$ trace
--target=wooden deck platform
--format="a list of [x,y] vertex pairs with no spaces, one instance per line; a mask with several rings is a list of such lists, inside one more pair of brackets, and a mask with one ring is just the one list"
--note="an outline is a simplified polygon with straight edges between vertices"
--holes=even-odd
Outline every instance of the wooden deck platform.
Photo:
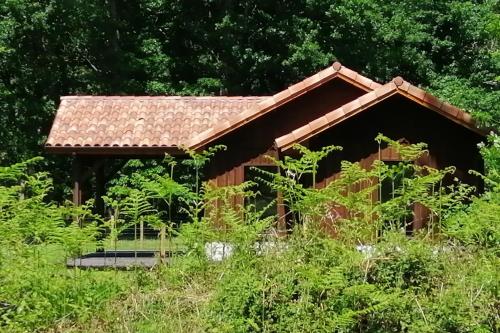
[[[138,251],[122,250],[116,251],[107,251],[90,253],[77,258],[68,259],[66,263],[68,268],[97,269],[113,268],[116,269],[145,268],[151,268],[158,264],[160,259],[158,251],[150,251],[140,250]],[[166,261],[170,261],[170,255],[167,255]]]

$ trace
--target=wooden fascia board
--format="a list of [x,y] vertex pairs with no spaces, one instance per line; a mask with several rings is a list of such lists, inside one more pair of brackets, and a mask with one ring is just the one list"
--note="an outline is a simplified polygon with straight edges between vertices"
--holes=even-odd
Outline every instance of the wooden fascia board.
[[[295,143],[301,143],[326,130],[333,127],[338,124],[360,113],[374,105],[398,93],[398,89],[394,89],[389,93],[379,98],[375,99],[369,103],[364,104],[360,107],[345,115],[341,117],[336,120],[329,122],[324,126],[319,129],[310,132],[306,135],[302,136],[284,144],[280,145],[276,142],[275,143],[281,152],[284,152],[292,148]],[[342,107],[341,107],[330,112],[334,112]]]
[[185,152],[181,148],[175,147],[142,147],[138,146],[124,147],[101,146],[97,147],[93,146],[92,147],[82,146],[45,146],[44,151],[51,154],[68,155],[95,155],[120,156],[164,156],[165,154],[176,155],[185,155]]
[[363,105],[359,108],[341,118],[336,121],[330,122],[319,130],[313,131],[304,136],[299,137],[294,140],[281,145],[281,146],[275,143],[281,152],[284,152],[292,148],[294,144],[302,142],[346,120],[381,102],[397,94],[401,95],[422,106],[433,111],[462,126],[482,136],[486,136],[487,132],[463,121],[453,116],[439,108],[405,91],[396,88],[390,93],[380,98],[378,98],[369,103]]
[[[298,83],[280,92],[257,104],[257,109],[261,103],[266,105],[253,114],[233,123],[229,120],[223,129],[220,130],[214,129],[216,133],[210,135],[202,134],[201,135],[207,136],[198,141],[195,137],[189,145],[190,149],[198,149],[202,148],[221,137],[266,114],[271,111],[276,109],[296,99],[310,91],[315,89],[320,86],[337,78],[342,80],[366,92],[377,90],[363,84],[358,81],[342,73],[342,69],[338,70],[334,70],[330,75],[326,75],[313,83],[306,84],[307,81],[314,77],[314,76],[309,77]],[[293,88],[297,85],[303,83],[304,87],[300,89]],[[381,85],[371,80],[369,81],[380,89]],[[279,95],[289,92],[287,96],[283,98],[279,98]],[[272,99],[274,103],[267,105]]]

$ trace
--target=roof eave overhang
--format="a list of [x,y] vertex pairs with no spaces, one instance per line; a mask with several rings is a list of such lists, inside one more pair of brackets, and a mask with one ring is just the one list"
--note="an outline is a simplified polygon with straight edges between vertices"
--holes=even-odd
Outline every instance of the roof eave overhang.
[[369,86],[362,84],[355,80],[345,75],[340,72],[337,72],[335,76],[330,79],[334,79],[336,78],[341,79],[346,82],[366,92],[368,92],[372,91],[381,86],[381,85],[376,83],[372,86]]
[[[296,130],[298,135],[291,134],[295,136],[293,138],[282,140],[284,136],[275,140],[275,144],[280,152],[284,152],[288,150],[292,149],[295,144],[299,144],[328,129],[352,117],[378,103],[396,94],[397,94],[397,89],[390,89],[382,95],[377,96],[377,98],[372,100],[368,103],[363,104],[363,106],[355,110],[355,112],[345,113],[343,110],[344,106],[332,111],[330,114],[334,112],[339,112],[343,114],[334,120],[328,122],[322,126],[318,127],[304,135],[300,135],[301,129]],[[311,124],[305,125],[310,126]],[[372,92],[372,94],[376,94]],[[360,99],[356,99],[356,101]]]
[[[420,89],[412,86],[402,79],[398,77],[391,82],[368,94],[359,98],[354,101],[346,104],[357,103],[364,98],[369,100],[365,103],[361,103],[360,107],[354,109],[353,111],[346,113],[341,110],[346,106],[344,106],[332,111],[330,115],[334,112],[341,112],[342,116],[330,121],[323,121],[320,126],[314,126],[313,122],[275,140],[275,145],[280,152],[285,152],[291,149],[296,143],[301,143],[347,119],[352,117],[365,110],[395,95],[400,95],[413,101],[418,104],[434,111],[452,121],[472,131],[481,136],[487,136],[488,131],[482,129],[477,126],[469,114],[459,109],[441,101]],[[424,95],[419,98],[417,93]],[[373,94],[371,99],[366,97]],[[411,93],[409,89],[414,89]],[[309,128],[303,128],[308,126]]]
[[[416,98],[413,96],[398,89],[399,94],[406,97],[411,100],[425,107],[433,110],[443,116],[459,125],[464,127],[475,133],[485,137],[488,135],[488,131],[480,128],[475,125],[470,121],[463,121],[452,114],[444,111],[431,104],[426,103],[426,102]],[[465,114],[469,117],[471,115]]]
[[130,146],[126,147],[120,146],[48,146],[46,145],[43,150],[48,153],[62,155],[102,155],[119,157],[120,156],[149,156],[153,157],[156,156],[160,157],[166,154],[173,155],[186,155],[185,151],[180,147],[176,146]]

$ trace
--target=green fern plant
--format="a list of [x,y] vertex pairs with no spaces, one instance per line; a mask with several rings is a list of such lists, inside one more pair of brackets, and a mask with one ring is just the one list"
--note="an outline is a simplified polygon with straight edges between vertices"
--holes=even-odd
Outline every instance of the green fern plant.
[[137,228],[139,227],[139,236],[140,248],[143,249],[144,233],[144,224],[146,216],[156,213],[156,211],[153,207],[150,202],[151,196],[143,191],[136,189],[131,189],[128,196],[124,199],[122,208],[121,212],[126,218],[130,219],[131,223],[134,227],[134,240],[136,241],[138,237],[138,232]]
[[[329,189],[320,189],[316,187],[316,178],[320,162],[333,152],[343,149],[338,146],[327,146],[318,151],[313,151],[301,145],[297,144],[293,148],[298,151],[300,155],[297,159],[286,155],[283,160],[275,158],[271,156],[267,156],[278,168],[278,172],[274,174],[268,171],[261,170],[263,177],[259,178],[259,181],[263,182],[282,195],[284,203],[290,213],[296,224],[302,225],[304,230],[308,229],[310,224],[316,223],[320,217],[324,215],[328,209],[329,195]],[[311,176],[312,187],[305,186],[304,179]]]
[[174,180],[174,169],[177,163],[172,157],[167,155],[164,160],[170,168],[169,174],[159,175],[155,175],[151,181],[144,182],[142,186],[145,192],[154,200],[160,200],[167,206],[166,217],[167,221],[166,222],[159,216],[162,212],[158,215],[152,215],[148,217],[150,225],[157,230],[159,230],[160,246],[160,255],[163,259],[166,254],[165,245],[167,234],[171,236],[174,230],[173,228],[172,213],[174,202],[178,202],[182,198],[192,197],[189,187],[181,184]]

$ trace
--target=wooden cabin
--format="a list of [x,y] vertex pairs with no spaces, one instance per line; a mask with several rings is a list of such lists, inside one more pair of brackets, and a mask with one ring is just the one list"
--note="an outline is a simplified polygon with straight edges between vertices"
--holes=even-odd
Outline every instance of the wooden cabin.
[[[457,167],[456,177],[472,185],[478,182],[467,173],[469,169],[482,170],[482,163],[477,144],[483,140],[485,133],[478,128],[469,114],[436,98],[430,94],[398,77],[383,86],[337,63],[272,96],[228,97],[102,96],[63,96],[44,149],[51,153],[74,156],[74,202],[79,205],[89,195],[83,184],[93,173],[97,183],[94,187],[97,200],[103,194],[107,175],[104,167],[108,159],[124,159],[162,156],[166,153],[173,155],[183,155],[181,146],[201,150],[214,145],[225,145],[228,149],[217,154],[211,162],[207,171],[208,179],[218,186],[235,185],[252,178],[251,166],[270,167],[271,163],[264,155],[270,155],[277,158],[291,153],[293,144],[301,143],[314,150],[326,145],[341,145],[344,150],[331,156],[321,167],[318,186],[323,186],[338,175],[341,160],[358,161],[367,167],[377,158],[393,162],[399,158],[388,150],[379,155],[378,146],[374,139],[379,132],[394,139],[401,139],[411,143],[426,142],[429,146],[429,154],[423,163],[439,168],[453,165]],[[282,217],[285,213],[283,206],[278,206],[278,215]],[[418,220],[422,220],[422,212],[414,212]],[[423,224],[419,222],[413,227],[418,228]]]

